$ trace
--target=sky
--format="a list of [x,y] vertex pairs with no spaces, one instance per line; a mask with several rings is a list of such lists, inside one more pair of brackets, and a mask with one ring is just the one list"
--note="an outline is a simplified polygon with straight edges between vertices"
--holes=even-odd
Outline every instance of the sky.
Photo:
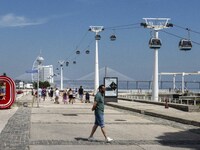
[[[44,58],[44,65],[53,65],[55,73],[58,66],[59,68],[58,60],[69,61],[69,66],[64,68],[64,76],[69,79],[77,79],[94,71],[95,55],[95,33],[88,31],[89,26],[104,26],[105,30],[100,32],[101,38],[99,42],[99,68],[107,66],[127,76],[136,80],[151,80],[153,74],[154,50],[148,48],[148,42],[152,35],[152,30],[141,27],[140,23],[145,21],[141,18],[171,18],[170,22],[176,26],[159,31],[159,37],[162,42],[162,46],[159,50],[159,72],[192,72],[200,70],[199,66],[200,62],[200,33],[200,1],[198,0],[105,0],[0,0],[0,50],[1,54],[0,65],[0,74],[4,73],[13,78],[19,76],[32,68],[33,62],[39,54]],[[187,28],[194,32],[190,32],[190,39],[195,42],[191,51],[179,51],[178,44],[182,36],[188,38],[188,31],[184,29]],[[117,37],[116,41],[110,41],[109,36],[114,33]],[[81,51],[80,55],[75,55],[76,49]],[[85,54],[86,49],[90,49],[90,54]],[[76,64],[71,63],[75,60]]]

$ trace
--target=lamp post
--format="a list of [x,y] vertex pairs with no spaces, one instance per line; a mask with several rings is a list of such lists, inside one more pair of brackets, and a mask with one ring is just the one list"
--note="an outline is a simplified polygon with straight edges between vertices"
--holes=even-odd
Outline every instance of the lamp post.
[[[142,23],[140,24],[146,28],[149,28],[154,30],[154,40],[157,41],[159,40],[160,41],[158,37],[158,31],[164,29],[164,28],[173,27],[173,24],[168,23],[170,19],[171,18],[143,18],[145,21],[145,23]],[[153,46],[154,50],[154,64],[153,81],[152,98],[152,100],[157,101],[158,101],[159,95],[158,78],[158,48],[160,48],[156,46],[158,46],[157,44],[159,43],[154,43],[155,45]],[[160,45],[161,47],[161,42]]]
[[61,82],[60,86],[60,90],[63,90],[63,64],[66,62],[63,60],[58,61],[58,62],[60,65],[61,70],[60,68],[61,71],[60,73],[61,77],[61,81],[59,82]]
[[175,91],[176,87],[176,74],[174,74],[173,77],[173,91]]
[[182,76],[182,91],[181,89],[182,93],[184,93],[185,86],[185,82],[184,79],[185,73],[183,71]]
[[[50,80],[51,81],[55,81],[53,80],[55,76],[57,76],[55,73],[48,76],[50,77],[46,78]],[[51,86],[54,85],[54,82],[50,82]]]
[[39,107],[39,88],[40,74],[40,70],[42,66],[42,61],[44,61],[44,58],[40,56],[38,56],[36,60],[37,60],[38,66],[38,75],[37,86],[38,84],[37,89],[37,107]]
[[99,86],[99,69],[98,54],[98,40],[100,40],[101,36],[100,38],[99,32],[103,31],[103,26],[90,26],[89,32],[90,31],[94,32],[96,33],[95,37],[96,43],[95,58],[95,77],[94,81],[95,79],[94,84],[94,94],[98,93],[97,92],[97,90]]

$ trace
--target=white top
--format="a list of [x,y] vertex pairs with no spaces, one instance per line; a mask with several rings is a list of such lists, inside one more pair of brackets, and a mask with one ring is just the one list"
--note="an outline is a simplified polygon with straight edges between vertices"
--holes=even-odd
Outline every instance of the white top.
[[56,96],[59,96],[59,90],[56,90],[55,93]]

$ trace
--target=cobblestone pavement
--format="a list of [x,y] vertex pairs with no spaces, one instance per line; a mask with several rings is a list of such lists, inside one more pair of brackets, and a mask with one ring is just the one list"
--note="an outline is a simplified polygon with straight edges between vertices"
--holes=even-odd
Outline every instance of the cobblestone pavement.
[[26,150],[28,145],[29,145],[29,140],[30,122],[31,112],[31,108],[25,107],[20,107],[17,111],[8,121],[8,122],[5,127],[2,131],[0,135],[0,150]]

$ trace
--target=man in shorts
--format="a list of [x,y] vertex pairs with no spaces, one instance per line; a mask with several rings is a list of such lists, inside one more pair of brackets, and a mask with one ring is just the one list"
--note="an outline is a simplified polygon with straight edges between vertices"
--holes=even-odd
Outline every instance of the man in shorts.
[[101,128],[101,130],[105,138],[106,143],[107,142],[110,142],[114,140],[112,139],[106,135],[105,129],[104,118],[104,99],[105,87],[104,85],[100,85],[99,88],[99,90],[95,96],[94,101],[93,108],[92,106],[92,111],[94,111],[95,117],[95,122],[92,130],[90,135],[88,139],[89,141],[93,141],[95,140],[93,136],[98,126],[102,127]]
[[82,86],[81,85],[78,91],[79,97],[82,103],[83,103],[83,98],[84,90]]

